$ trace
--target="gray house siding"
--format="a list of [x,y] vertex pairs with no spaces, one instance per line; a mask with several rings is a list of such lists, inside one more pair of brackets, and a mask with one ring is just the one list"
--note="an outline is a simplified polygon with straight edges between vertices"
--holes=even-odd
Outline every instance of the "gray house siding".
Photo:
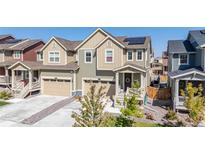
[[181,65],[180,62],[180,54],[175,54],[172,56],[171,54],[169,57],[169,66],[172,66],[170,67],[172,68],[169,67],[169,72],[179,70],[183,70],[196,66],[195,63],[196,55],[194,54],[189,54],[189,58],[188,61],[189,61],[188,65]]
[[82,90],[82,79],[85,78],[98,78],[103,79],[114,80],[114,76],[115,76],[113,71],[108,71],[102,70],[104,71],[100,71],[98,70],[97,72],[97,60],[95,52],[95,50],[92,50],[92,56],[93,54],[92,63],[85,63],[84,60],[84,51],[86,50],[79,50],[79,58],[78,60],[80,69],[79,70],[77,73],[77,77],[76,75],[77,80],[76,84],[77,90]]

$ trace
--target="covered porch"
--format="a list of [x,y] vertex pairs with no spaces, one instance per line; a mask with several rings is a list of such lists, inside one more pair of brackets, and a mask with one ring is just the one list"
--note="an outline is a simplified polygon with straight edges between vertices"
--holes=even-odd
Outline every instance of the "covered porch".
[[113,70],[115,73],[116,86],[115,89],[115,94],[117,98],[122,97],[127,94],[129,90],[133,88],[133,85],[136,81],[139,85],[139,91],[140,95],[139,99],[143,101],[146,90],[147,84],[147,79],[146,70],[137,66],[130,65],[126,65]]
[[[9,68],[11,71],[11,88],[14,93],[16,97],[24,98],[25,97],[30,93],[35,91],[40,90],[40,73],[39,69],[36,68],[26,64],[22,62],[18,62],[9,67]],[[30,62],[29,63],[30,65]]]
[[184,90],[186,93],[186,85],[191,82],[192,83],[194,87],[198,87],[200,83],[203,87],[203,92],[205,96],[205,73],[199,70],[195,69],[189,69],[191,70],[181,71],[179,72],[174,74],[174,72],[170,73],[169,73],[172,89],[172,93],[173,109],[176,110],[186,110],[186,107],[184,105],[185,99],[181,94],[181,90]]

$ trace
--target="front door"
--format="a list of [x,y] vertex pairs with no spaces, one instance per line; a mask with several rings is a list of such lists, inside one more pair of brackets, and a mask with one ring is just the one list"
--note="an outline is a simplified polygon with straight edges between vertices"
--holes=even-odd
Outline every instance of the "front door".
[[127,88],[131,88],[132,78],[132,74],[130,73],[125,73],[124,78],[125,76],[124,83],[125,81],[124,85],[125,83],[125,89],[124,89],[126,92]]

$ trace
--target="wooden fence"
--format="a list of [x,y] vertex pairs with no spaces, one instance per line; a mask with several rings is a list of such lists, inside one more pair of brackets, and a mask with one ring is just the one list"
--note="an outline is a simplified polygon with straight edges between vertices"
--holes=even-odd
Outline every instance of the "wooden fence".
[[147,90],[148,97],[155,100],[167,100],[171,98],[171,88],[162,88],[148,87]]

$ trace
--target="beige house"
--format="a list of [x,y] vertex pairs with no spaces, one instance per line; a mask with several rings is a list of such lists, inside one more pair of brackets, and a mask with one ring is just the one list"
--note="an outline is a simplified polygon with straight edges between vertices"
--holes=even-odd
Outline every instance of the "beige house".
[[[20,94],[21,97],[33,92],[38,89],[42,94],[51,95],[69,96],[76,95],[84,95],[88,92],[91,82],[98,87],[105,86],[106,95],[115,98],[122,96],[132,85],[135,81],[139,82],[141,87],[140,89],[145,92],[146,88],[150,83],[150,63],[153,53],[152,54],[151,37],[126,37],[124,36],[116,37],[99,28],[82,41],[72,41],[55,37],[51,38],[41,50],[43,57],[42,62],[17,62],[10,67],[13,73],[12,78],[12,85],[16,85],[15,71],[26,71],[29,79],[28,82],[21,91],[28,91],[24,94]],[[12,86],[14,90],[17,87]]]

